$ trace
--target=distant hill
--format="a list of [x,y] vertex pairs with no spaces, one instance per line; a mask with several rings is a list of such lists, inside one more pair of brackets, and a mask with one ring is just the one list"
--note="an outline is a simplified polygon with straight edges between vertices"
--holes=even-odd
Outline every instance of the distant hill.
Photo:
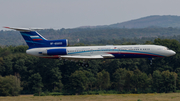
[[107,28],[105,27],[110,28],[140,28],[155,27],[159,27],[168,28],[166,27],[180,28],[180,16],[166,15],[161,16],[159,15],[152,15],[154,16],[149,16],[141,18],[128,21],[120,23],[113,24],[109,25],[95,26],[84,26],[80,28]]
[[[38,32],[44,36],[46,38],[51,40],[52,38],[53,40],[60,39],[68,39],[71,46],[72,45],[78,43],[78,42],[86,44],[104,44],[105,42],[108,44],[113,44],[112,42],[116,41],[116,43],[119,42],[118,44],[120,44],[126,42],[130,42],[143,43],[139,40],[141,39],[145,41],[143,42],[147,41],[151,40],[151,41],[156,38],[161,37],[165,38],[168,37],[173,37],[173,39],[175,39],[180,40],[180,28],[174,28],[170,27],[168,28],[142,28],[134,29],[136,28],[131,29],[123,28],[81,28],[67,29],[63,29],[57,30],[49,29],[39,30]],[[0,31],[0,46],[11,45],[26,45],[25,41],[24,40],[18,31]],[[131,41],[131,40],[133,37],[135,41]],[[120,42],[116,40],[121,40],[121,42]],[[105,40],[109,40],[108,42]]]
[[[131,42],[126,39],[136,38],[136,43],[141,39],[146,40],[146,38],[153,38],[150,40],[160,37],[172,37],[175,39],[180,40],[180,16],[173,16],[169,15],[165,16],[154,15],[154,16],[143,17],[143,18],[133,20],[115,24],[110,25],[98,26],[86,26],[78,28],[66,29],[63,28],[58,30],[50,29],[48,29],[37,31],[41,34],[46,38],[49,39],[68,39],[70,44],[72,45],[78,43],[78,42],[86,44],[92,44],[93,42],[104,43],[104,40],[118,40],[123,40],[122,43],[125,42]],[[11,45],[26,45],[25,41],[24,40],[21,36],[19,32],[10,30],[6,31],[1,30],[0,33],[0,46]],[[107,44],[111,44],[111,41],[109,41],[109,43]]]

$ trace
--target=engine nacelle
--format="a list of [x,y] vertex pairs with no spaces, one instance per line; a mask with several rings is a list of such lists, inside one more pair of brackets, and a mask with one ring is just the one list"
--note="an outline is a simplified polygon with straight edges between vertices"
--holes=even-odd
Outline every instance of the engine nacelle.
[[66,49],[49,49],[47,50],[42,52],[42,54],[47,55],[67,55],[67,53]]
[[68,46],[68,40],[66,39],[61,39],[59,40],[49,40],[47,41],[50,48],[51,47],[64,47]]

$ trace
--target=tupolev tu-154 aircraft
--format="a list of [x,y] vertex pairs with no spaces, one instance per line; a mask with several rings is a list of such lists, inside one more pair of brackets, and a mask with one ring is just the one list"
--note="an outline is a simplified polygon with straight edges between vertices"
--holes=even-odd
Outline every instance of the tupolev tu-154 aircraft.
[[[147,58],[164,57],[168,57],[176,54],[177,53],[172,50],[171,50],[164,46],[156,45],[116,45],[96,46],[80,46],[72,47],[68,46],[68,41],[67,39],[53,40],[48,40],[38,33],[37,30],[41,30],[39,29],[21,28],[3,27],[6,28],[11,29],[19,31],[29,47],[28,51],[27,49],[26,52],[26,53],[31,55],[40,57],[45,58],[65,59],[70,60],[74,60],[74,61],[78,60],[97,59],[107,59],[126,58]],[[88,64],[86,63],[81,64],[84,66],[88,66]]]

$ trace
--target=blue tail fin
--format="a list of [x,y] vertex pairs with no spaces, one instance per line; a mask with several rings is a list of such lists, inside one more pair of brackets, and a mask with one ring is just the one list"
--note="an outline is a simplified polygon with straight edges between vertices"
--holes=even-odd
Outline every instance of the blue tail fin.
[[4,27],[6,28],[13,29],[19,31],[20,31],[21,34],[24,39],[29,47],[30,48],[34,48],[49,47],[66,47],[68,45],[68,41],[67,39],[53,40],[48,40],[46,39],[38,33],[38,32],[31,29],[20,28],[16,28]]

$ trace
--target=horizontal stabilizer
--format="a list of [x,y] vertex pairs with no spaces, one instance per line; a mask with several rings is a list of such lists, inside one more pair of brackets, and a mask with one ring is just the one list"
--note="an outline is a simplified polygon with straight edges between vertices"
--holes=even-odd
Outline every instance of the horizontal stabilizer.
[[42,28],[20,28],[8,27],[3,27],[6,28],[16,30],[22,32],[26,32],[33,31],[42,30]]

